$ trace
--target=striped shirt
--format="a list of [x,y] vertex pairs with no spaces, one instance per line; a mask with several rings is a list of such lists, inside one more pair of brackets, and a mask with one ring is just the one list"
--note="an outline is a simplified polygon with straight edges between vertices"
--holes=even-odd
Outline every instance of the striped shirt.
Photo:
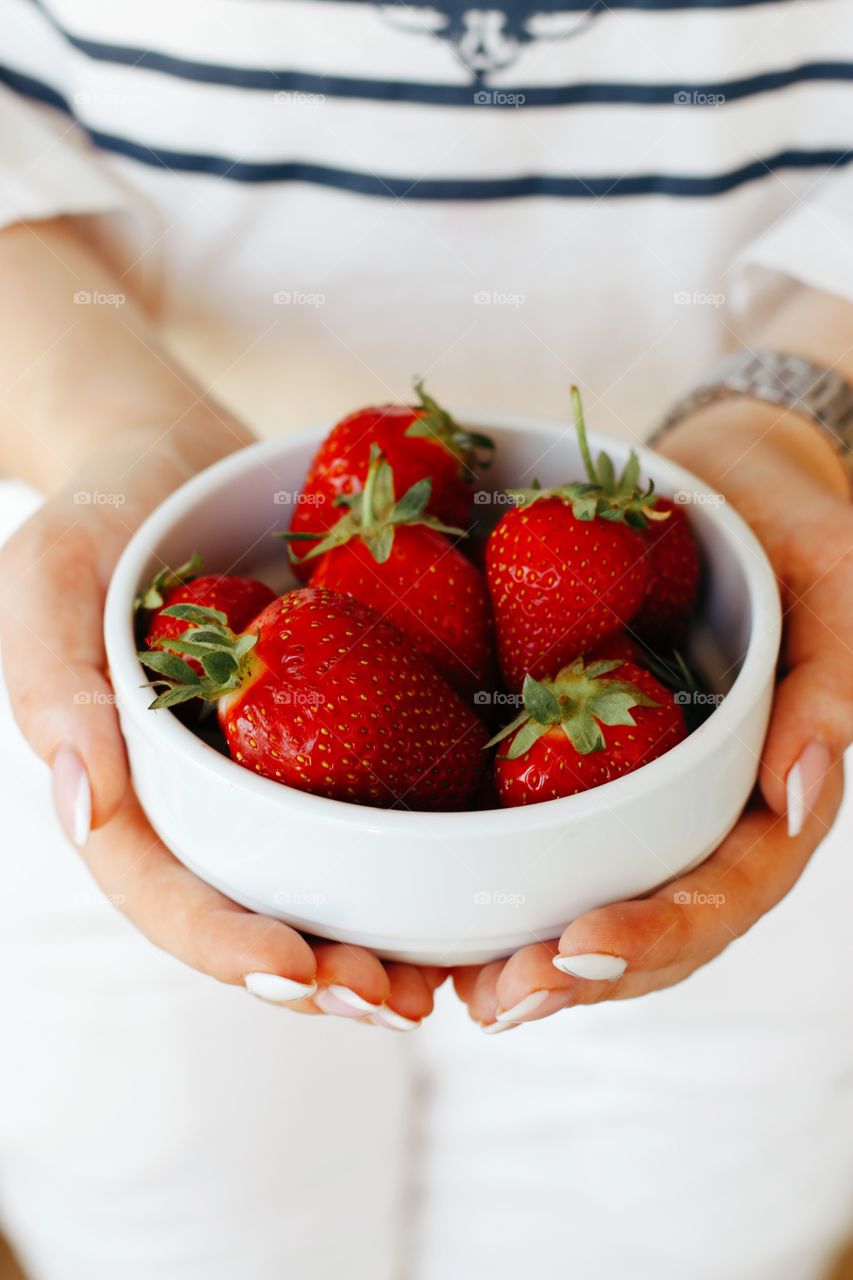
[[501,9],[473,9],[466,0],[381,4],[363,0],[125,0],[0,0],[0,222],[65,213],[84,215],[129,288],[141,292],[187,358],[266,430],[343,411],[360,401],[404,395],[411,374],[424,372],[444,399],[492,410],[565,413],[565,386],[575,379],[587,388],[596,424],[624,432],[645,432],[668,399],[690,384],[795,279],[853,297],[853,8],[852,0],[504,0]]

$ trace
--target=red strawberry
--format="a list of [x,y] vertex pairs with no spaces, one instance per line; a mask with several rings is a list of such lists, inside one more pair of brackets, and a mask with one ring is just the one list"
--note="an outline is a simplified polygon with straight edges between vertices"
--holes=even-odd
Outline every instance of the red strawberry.
[[494,741],[508,738],[505,751],[495,759],[495,777],[501,804],[508,808],[576,794],[625,775],[668,751],[687,736],[684,715],[674,696],[647,671],[631,662],[594,662],[585,667],[580,658],[560,672],[555,680],[539,683],[528,676],[524,686],[524,711]]
[[655,512],[669,512],[668,520],[650,523],[644,534],[648,549],[649,573],[645,596],[631,627],[654,649],[669,650],[683,643],[696,601],[700,570],[699,552],[684,507],[666,498],[656,498]]
[[[185,623],[163,612],[163,608],[177,604],[192,604],[218,610],[224,614],[233,631],[244,631],[257,614],[276,598],[274,592],[261,581],[232,575],[191,576],[202,565],[199,557],[194,558],[174,572],[167,569],[158,574],[151,586],[140,600],[141,608],[156,609],[145,633],[145,642],[149,649],[168,647],[165,642],[181,635],[185,629]],[[191,664],[199,675],[203,670],[197,661],[191,660]]]
[[174,706],[195,697],[218,703],[218,717],[232,758],[246,768],[297,789],[358,804],[429,810],[460,809],[477,789],[483,768],[485,731],[479,720],[405,636],[362,602],[332,591],[297,589],[273,601],[253,622],[253,631],[235,635],[225,624],[223,614],[189,605],[172,606],[170,615],[195,626],[169,646],[201,661],[206,674],[200,679],[175,652],[142,652],[139,660],[157,674],[153,684],[166,687],[151,706]]
[[603,642],[595,647],[590,656],[596,660],[618,660],[622,662],[631,662],[644,667],[648,656],[638,641],[627,631],[620,631],[609,637]]
[[573,391],[578,437],[589,480],[552,490],[535,489],[513,493],[519,504],[503,516],[489,538],[486,558],[488,583],[494,612],[500,664],[507,686],[518,691],[527,673],[539,679],[554,673],[579,654],[590,650],[631,622],[644,597],[649,572],[641,530],[656,514],[652,507],[652,487],[642,493],[638,487],[639,460],[633,453],[618,481],[608,456],[602,453],[596,466],[590,456],[577,389]]
[[361,491],[365,483],[373,444],[377,446],[393,467],[399,492],[405,493],[419,480],[430,476],[433,482],[428,511],[450,526],[468,526],[477,463],[486,461],[494,448],[490,438],[461,428],[417,383],[415,389],[420,403],[416,406],[387,405],[362,409],[340,421],[324,440],[312,462],[293,515],[291,531],[297,533],[324,531],[334,524],[339,514],[334,505],[337,498]]
[[373,445],[373,455],[363,492],[343,500],[348,510],[321,542],[315,544],[306,558],[315,565],[309,585],[348,593],[372,606],[410,638],[457,691],[469,699],[488,684],[491,673],[491,622],[488,596],[483,576],[456,547],[446,534],[462,534],[426,514],[432,482],[429,478],[420,480],[397,502],[392,468]]

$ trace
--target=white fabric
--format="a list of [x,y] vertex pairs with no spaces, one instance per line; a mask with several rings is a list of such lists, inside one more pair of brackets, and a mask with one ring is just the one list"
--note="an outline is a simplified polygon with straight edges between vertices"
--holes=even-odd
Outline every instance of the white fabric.
[[[712,198],[537,198],[473,202],[382,199],[300,182],[253,184],[161,167],[90,147],[55,108],[3,94],[0,111],[0,223],[20,217],[120,208],[136,216],[103,226],[102,239],[127,280],[148,299],[194,369],[214,372],[216,392],[238,402],[262,433],[333,417],[361,402],[405,396],[414,374],[428,374],[433,391],[458,405],[556,416],[566,413],[566,386],[579,380],[595,423],[624,435],[645,435],[668,403],[734,343],[756,296],[778,286],[781,272],[853,296],[845,213],[824,213],[824,169],[786,169]],[[62,95],[85,127],[151,149],[221,155],[239,162],[303,161],[410,180],[544,176],[592,178],[650,173],[712,176],[792,150],[848,149],[853,80],[818,79],[713,105],[679,100],[677,86],[736,81],[812,63],[853,62],[853,5],[847,0],[812,0],[806,5],[762,4],[636,11],[605,6],[591,21],[578,12],[528,20],[528,43],[494,33],[485,91],[619,82],[676,86],[670,101],[650,106],[616,103],[496,108],[382,101],[208,83],[142,66],[142,53],[229,67],[476,89],[463,44],[432,36],[442,9],[313,0],[162,0],[106,6],[98,0],[0,0],[1,65]],[[141,50],[128,64],[84,52],[73,40]],[[464,18],[475,31],[484,11],[473,9]]]

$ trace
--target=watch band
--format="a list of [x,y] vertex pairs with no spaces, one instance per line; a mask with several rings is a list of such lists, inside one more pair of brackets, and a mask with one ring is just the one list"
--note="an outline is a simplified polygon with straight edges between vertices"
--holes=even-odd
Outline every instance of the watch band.
[[669,430],[690,414],[721,399],[744,395],[801,413],[819,427],[832,444],[853,482],[853,387],[837,372],[817,365],[804,358],[771,351],[741,350],[724,359],[712,373],[711,377],[675,404],[648,442],[653,445]]

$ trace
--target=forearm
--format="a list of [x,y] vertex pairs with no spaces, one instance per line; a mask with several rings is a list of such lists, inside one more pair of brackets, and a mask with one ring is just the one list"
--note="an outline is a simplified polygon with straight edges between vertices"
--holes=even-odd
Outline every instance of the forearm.
[[[0,232],[0,468],[47,490],[72,482],[82,469],[96,468],[107,453],[131,469],[144,457],[158,470],[158,488],[171,479],[176,485],[188,474],[250,441],[250,433],[179,368],[162,346],[152,324],[128,288],[97,255],[70,219],[13,226]],[[104,302],[79,303],[80,293],[96,298],[123,297],[117,306]]]
[[[765,471],[762,489],[773,494],[773,474],[795,462],[803,484],[817,484],[843,499],[850,498],[850,484],[844,469],[830,442],[803,415],[743,396],[719,402],[693,414],[668,433],[661,445],[663,451],[725,492],[740,488],[738,479],[747,459],[760,462]],[[750,347],[806,357],[817,364],[833,369],[853,383],[853,303],[814,290],[799,288],[760,330],[747,336]]]

